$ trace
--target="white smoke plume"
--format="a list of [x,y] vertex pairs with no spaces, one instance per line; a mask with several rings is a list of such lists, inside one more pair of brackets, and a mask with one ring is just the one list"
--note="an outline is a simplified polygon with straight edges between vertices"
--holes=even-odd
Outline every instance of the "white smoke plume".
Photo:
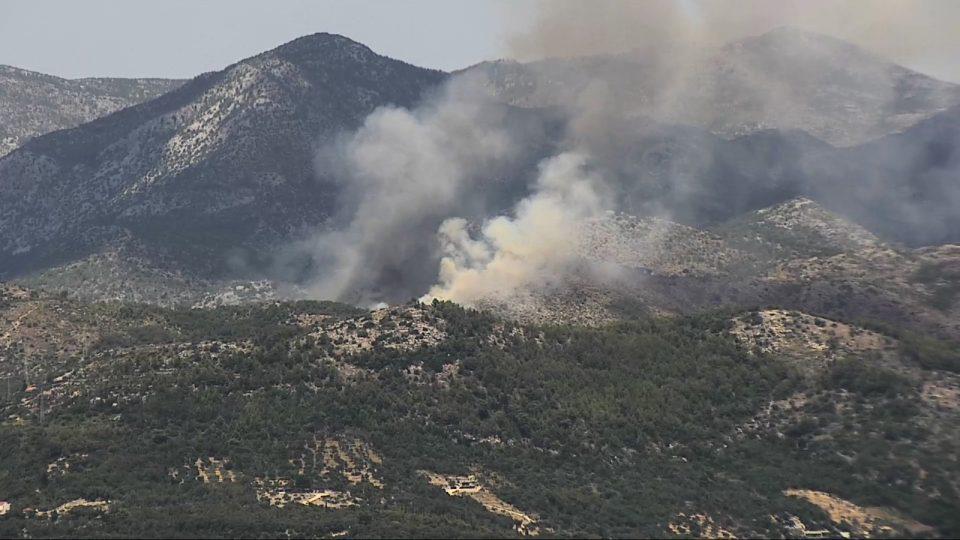
[[496,108],[491,107],[467,79],[455,79],[434,98],[413,111],[386,106],[372,113],[357,132],[320,153],[318,167],[343,183],[344,194],[341,200],[345,215],[326,232],[297,247],[317,255],[319,265],[323,270],[310,287],[311,296],[347,300],[359,303],[378,301],[376,288],[386,286],[402,287],[401,280],[417,279],[416,261],[427,256],[425,247],[437,223],[452,211],[462,209],[465,184],[481,171],[488,171],[511,155],[517,146]]
[[576,260],[576,249],[586,221],[600,216],[609,207],[600,178],[587,170],[587,156],[569,151],[547,159],[541,165],[535,193],[518,203],[512,217],[500,216],[486,221],[478,238],[470,237],[465,219],[457,218],[447,219],[439,230],[444,256],[441,261],[439,283],[430,289],[424,300],[436,298],[471,304],[483,299],[507,299],[519,289],[548,287],[562,276]]
[[[576,61],[536,63],[516,79],[506,78],[495,103],[491,97],[491,80],[482,68],[453,76],[445,88],[413,110],[385,107],[374,112],[355,133],[322,152],[318,164],[321,174],[342,182],[341,213],[325,232],[296,248],[311,254],[317,269],[310,296],[369,304],[421,296],[474,304],[552,287],[583,268],[578,249],[585,224],[615,210],[664,217],[691,224],[707,223],[809,187],[796,179],[805,163],[780,175],[781,164],[791,155],[726,144],[751,125],[787,130],[804,128],[839,145],[859,144],[887,128],[883,114],[897,85],[884,66],[863,68],[863,55],[807,35],[787,33],[759,53],[737,41],[785,24],[836,35],[883,53],[888,43],[875,29],[887,24],[903,43],[909,26],[923,23],[935,9],[919,9],[913,0],[802,0],[725,2],[719,0],[573,1],[542,2],[534,24],[512,36],[506,48],[520,60],[551,57],[586,57]],[[813,89],[826,82],[806,76],[806,68],[819,77],[821,64],[851,75],[869,88],[865,108],[842,121],[810,101]],[[528,113],[539,118],[560,118],[556,131],[532,135],[518,118]],[[798,74],[787,84],[762,66],[776,65],[781,53],[794,60],[786,75]],[[956,49],[955,32],[942,32],[941,22],[930,22],[931,38]],[[837,165],[820,160],[816,178],[830,178]],[[949,3],[943,21],[958,21],[960,1]],[[857,23],[840,28],[829,21],[834,14]],[[730,170],[743,176],[725,185]],[[936,59],[915,57],[913,65]],[[536,180],[527,185],[537,161]],[[756,64],[754,54],[769,55]],[[842,132],[830,131],[847,121]]]

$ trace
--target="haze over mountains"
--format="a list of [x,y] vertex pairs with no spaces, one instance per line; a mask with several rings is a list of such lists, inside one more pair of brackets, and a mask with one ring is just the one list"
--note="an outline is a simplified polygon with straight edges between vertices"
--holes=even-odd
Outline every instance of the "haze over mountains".
[[650,116],[662,122],[698,126],[728,138],[769,129],[803,131],[834,146],[853,146],[907,128],[960,102],[960,87],[924,75],[892,63],[841,40],[791,27],[780,27],[761,35],[738,40],[711,52],[650,58],[643,51],[572,59],[550,59],[523,64],[512,61],[486,62],[470,68],[484,73],[491,93],[511,104],[528,107],[543,107],[573,102],[589,85],[602,88],[626,116]]

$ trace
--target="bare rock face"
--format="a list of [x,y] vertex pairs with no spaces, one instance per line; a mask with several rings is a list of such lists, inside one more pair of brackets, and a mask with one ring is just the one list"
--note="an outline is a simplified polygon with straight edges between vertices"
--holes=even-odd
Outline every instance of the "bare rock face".
[[734,319],[731,333],[747,348],[762,352],[802,358],[804,362],[822,365],[841,356],[881,350],[892,347],[893,342],[878,333],[845,323],[826,319],[794,311],[771,309],[752,313]]

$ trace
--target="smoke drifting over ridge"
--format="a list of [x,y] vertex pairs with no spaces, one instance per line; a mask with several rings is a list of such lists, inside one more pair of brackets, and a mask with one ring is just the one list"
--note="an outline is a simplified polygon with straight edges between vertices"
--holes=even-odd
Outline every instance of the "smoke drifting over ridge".
[[[562,113],[569,136],[542,160],[538,160],[537,140],[544,138],[541,112],[532,123],[523,120],[524,111],[493,103],[476,74],[466,73],[453,77],[442,89],[413,111],[388,107],[373,112],[358,131],[321,150],[316,163],[321,174],[343,182],[342,214],[326,231],[291,248],[294,253],[308,252],[320,270],[307,288],[312,297],[344,300],[366,305],[420,296],[454,300],[468,305],[489,297],[505,298],[518,288],[556,283],[574,259],[574,248],[584,222],[614,207],[602,177],[588,170],[590,157],[580,139],[594,141],[604,132],[602,117],[611,113],[601,93],[590,91]],[[475,237],[471,235],[473,226],[480,226]],[[533,178],[528,186],[523,177]]]
[[[317,162],[320,172],[343,182],[343,214],[328,230],[294,247],[293,252],[309,252],[321,270],[307,288],[310,296],[344,300],[362,304],[409,299],[410,295],[454,300],[467,304],[489,297],[505,298],[514,290],[535,284],[555,283],[574,258],[573,248],[584,221],[598,216],[613,207],[602,179],[588,169],[589,156],[561,145],[557,154],[526,166],[533,180],[528,187],[521,180],[525,173],[516,169],[530,159],[531,145],[541,134],[530,134],[530,124],[505,116],[521,112],[492,103],[475,76],[469,73],[452,78],[444,88],[414,111],[387,107],[372,113],[358,131],[321,150]],[[600,115],[590,102],[578,104],[576,116],[585,126],[569,123],[571,130],[585,136],[593,122],[586,118]],[[470,235],[472,226],[481,225],[475,238]],[[490,215],[499,210],[508,210],[510,215]]]
[[294,248],[312,253],[322,270],[309,287],[310,294],[320,298],[332,298],[367,303],[393,297],[389,291],[377,291],[385,285],[404,292],[424,285],[424,261],[430,259],[430,241],[438,223],[452,212],[464,210],[469,179],[479,181],[478,175],[495,171],[498,164],[508,160],[521,146],[508,129],[501,111],[475,90],[468,76],[452,81],[422,106],[413,111],[391,107],[380,108],[370,115],[358,131],[323,149],[317,159],[317,166],[321,173],[342,183],[341,214],[328,230]]
[[[835,149],[795,133],[770,135],[763,128],[806,131],[840,146],[850,146],[899,129],[898,121],[912,122],[913,109],[889,117],[887,110],[899,107],[897,92],[917,76],[829,37],[786,30],[720,47],[723,43],[788,23],[821,29],[833,7],[852,18],[863,2],[743,2],[731,11],[728,3],[709,1],[600,2],[544,2],[535,27],[510,39],[510,48],[520,58],[606,56],[523,66],[517,77],[496,81],[487,69],[516,69],[509,63],[478,67],[457,75],[415,110],[384,107],[371,114],[360,129],[321,151],[316,164],[321,175],[342,182],[341,212],[321,234],[294,247],[293,251],[309,253],[317,268],[308,290],[313,297],[369,304],[419,296],[454,300],[469,305],[489,299],[505,300],[515,293],[547,289],[584,270],[577,250],[585,223],[617,211],[662,217],[700,226],[802,194],[815,194],[866,225],[884,213],[903,216],[917,229],[919,242],[940,238],[925,233],[948,234],[956,217],[947,201],[960,200],[960,189],[950,184],[960,158],[933,176],[939,195],[931,201],[892,200],[896,187],[873,180],[850,196],[842,179],[861,177],[862,165],[849,166]],[[921,80],[920,87],[935,110],[960,101],[960,93],[942,95]],[[874,24],[914,3],[882,2],[865,20]],[[850,110],[850,100],[818,101],[823,88],[827,95],[846,96],[851,87],[862,110]],[[543,116],[561,118],[555,131],[545,135]],[[758,137],[738,139],[744,126]],[[594,276],[600,281],[614,276],[605,270]],[[798,80],[782,81],[785,72]]]
[[572,57],[633,51],[643,55],[677,54],[677,49],[689,51],[689,46],[709,48],[749,36],[762,34],[777,27],[791,26],[843,39],[910,68],[953,82],[960,82],[960,67],[955,60],[960,50],[960,3],[950,0],[741,0],[734,2],[723,0],[596,0],[588,2],[573,0],[544,0],[536,3],[532,24],[527,24],[508,35],[505,45],[506,56],[524,61],[550,57]]

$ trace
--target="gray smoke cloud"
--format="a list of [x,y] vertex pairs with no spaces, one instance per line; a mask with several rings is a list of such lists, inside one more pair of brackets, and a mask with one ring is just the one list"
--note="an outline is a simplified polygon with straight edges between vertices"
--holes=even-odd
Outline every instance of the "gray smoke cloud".
[[943,109],[957,102],[957,93],[931,83],[918,83],[913,72],[889,66],[888,58],[916,67],[949,66],[954,75],[935,70],[933,74],[955,79],[960,48],[960,4],[953,2],[827,0],[780,1],[746,0],[734,3],[719,0],[577,1],[561,0],[538,3],[533,22],[507,37],[506,55],[527,61],[545,59],[525,66],[520,85],[509,76],[492,81],[501,95],[517,105],[562,105],[576,99],[587,85],[606,84],[621,114],[650,116],[669,123],[700,126],[729,138],[757,128],[800,129],[837,146],[854,146],[913,123],[922,113],[909,100],[919,97],[932,109]]
[[439,229],[443,255],[440,266],[439,283],[433,286],[423,300],[440,299],[450,300],[469,305],[481,300],[507,300],[519,290],[534,288],[548,288],[563,279],[564,275],[577,261],[577,248],[588,220],[600,218],[612,204],[604,195],[602,179],[587,170],[587,156],[574,152],[566,152],[545,160],[541,165],[535,192],[518,203],[512,215],[495,217],[486,221],[478,238],[470,237],[464,218],[447,219]]
[[[574,273],[583,277],[582,238],[586,225],[614,212],[661,217],[695,225],[709,225],[797,195],[811,195],[865,224],[905,234],[885,214],[909,223],[916,242],[941,240],[960,230],[952,202],[960,200],[958,156],[950,148],[932,162],[926,147],[946,136],[929,128],[910,143],[862,143],[912,125],[916,119],[960,102],[960,90],[934,84],[830,37],[789,30],[756,36],[784,24],[840,35],[880,53],[895,38],[881,38],[869,30],[885,22],[903,44],[905,29],[926,24],[930,11],[910,1],[870,2],[771,2],[748,0],[735,4],[709,0],[675,0],[570,2],[561,0],[542,3],[532,26],[511,36],[507,48],[518,58],[567,58],[522,64],[507,62],[481,65],[457,75],[415,110],[384,107],[371,114],[359,129],[321,151],[316,164],[321,175],[341,182],[340,212],[325,230],[290,250],[309,254],[315,265],[308,287],[311,296],[368,305],[382,301],[441,298],[472,305],[554,287]],[[932,187],[926,198],[902,196],[913,176]],[[955,47],[939,20],[926,30],[937,43]],[[930,47],[918,45],[913,63],[936,62]],[[833,15],[863,23],[842,29],[832,26]],[[618,278],[606,267],[591,275],[599,281]],[[942,20],[957,20],[960,13],[951,2]],[[832,143],[837,149],[805,135],[801,130]]]
[[960,66],[956,61],[960,46],[960,3],[950,0],[741,0],[734,2],[723,0],[594,0],[587,2],[572,0],[545,0],[536,2],[532,24],[526,21],[508,36],[504,46],[507,56],[526,61],[550,57],[573,57],[636,51],[644,55],[674,54],[691,46],[712,47],[784,26],[791,26],[840,38],[913,69],[953,82],[960,82]]
[[290,251],[309,254],[317,269],[307,285],[308,296],[342,300],[364,305],[410,299],[411,295],[454,300],[469,305],[493,296],[502,299],[518,289],[557,283],[576,258],[577,238],[586,222],[614,207],[605,181],[590,168],[589,145],[600,145],[606,117],[616,113],[601,89],[589,88],[563,109],[562,142],[539,159],[541,141],[559,136],[542,132],[552,115],[537,111],[529,122],[524,119],[525,110],[506,107],[491,100],[479,75],[470,72],[453,77],[444,88],[414,110],[385,107],[373,112],[356,132],[321,150],[316,163],[321,176],[339,179],[343,191],[339,201],[344,212],[324,231],[294,246]]
[[356,132],[323,149],[317,160],[318,170],[342,183],[341,214],[328,230],[297,246],[295,251],[306,251],[315,255],[320,271],[307,288],[311,296],[369,303],[423,286],[424,262],[430,259],[430,241],[438,223],[453,211],[462,211],[468,193],[479,186],[467,186],[468,182],[485,180],[478,175],[494,172],[499,164],[509,160],[521,146],[508,129],[501,110],[475,89],[468,76],[453,80],[415,111],[392,107],[377,108]]
[[[617,172],[614,182],[656,185],[659,189],[637,189],[628,211],[645,213],[656,207],[669,216],[695,225],[723,219],[722,205],[739,212],[790,195],[811,195],[830,208],[890,239],[914,245],[960,241],[960,216],[956,210],[960,194],[960,130],[955,128],[960,106],[959,90],[888,63],[892,61],[945,80],[960,81],[960,3],[949,0],[749,0],[734,2],[719,0],[599,0],[588,2],[553,0],[537,3],[534,22],[516,30],[506,43],[507,55],[519,59],[568,58],[565,62],[546,60],[530,64],[535,93],[521,94],[504,85],[497,89],[516,103],[571,103],[571,95],[585,96],[587,87],[605,86],[606,109],[618,112],[587,122],[585,132],[605,136],[591,136],[590,154]],[[652,138],[615,127],[626,116],[647,116],[668,124],[698,126],[726,140],[678,136],[676,131]],[[635,164],[657,146],[654,156],[670,156],[660,178],[641,179],[651,171]],[[805,132],[842,149],[824,149],[815,142],[789,133],[794,130]],[[781,136],[763,136],[763,128],[780,130]]]
[[[469,305],[486,298],[505,298],[520,288],[556,283],[576,258],[577,239],[585,222],[613,207],[603,179],[589,169],[589,155],[575,149],[580,138],[600,131],[594,117],[603,117],[602,100],[590,94],[570,108],[569,143],[531,169],[533,180],[528,187],[514,162],[519,159],[521,168],[532,159],[529,125],[506,116],[520,112],[493,103],[476,76],[469,73],[454,77],[442,90],[415,110],[382,107],[368,117],[361,128],[321,151],[316,164],[323,175],[340,179],[344,214],[323,232],[297,245],[293,251],[310,253],[319,268],[306,289],[311,297],[345,300],[364,305],[405,299],[427,292],[423,299],[450,299]],[[492,217],[501,208],[508,213]],[[471,228],[480,226],[474,238]]]

